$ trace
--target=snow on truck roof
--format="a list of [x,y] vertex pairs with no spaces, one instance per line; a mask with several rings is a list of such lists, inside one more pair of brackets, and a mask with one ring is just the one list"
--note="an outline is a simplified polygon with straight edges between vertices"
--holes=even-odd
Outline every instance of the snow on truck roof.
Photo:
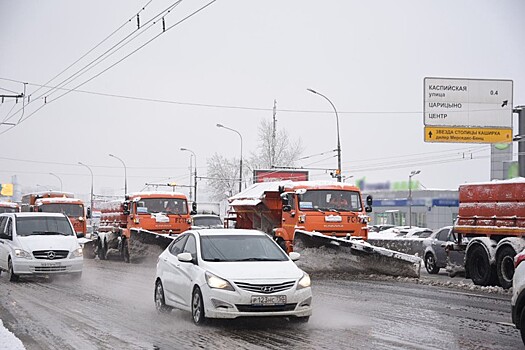
[[19,208],[18,207],[20,206],[16,203],[12,202],[8,202],[0,201],[0,207]]
[[482,182],[478,182],[466,183],[460,185],[460,187],[462,186],[475,185],[484,185],[503,184],[523,183],[525,183],[525,178],[523,177],[517,177],[515,178],[503,180],[495,180]]
[[144,196],[142,197],[170,197],[168,198],[175,197],[186,197],[186,195],[180,192],[164,191],[149,191],[145,192],[138,192],[127,194],[131,198]]
[[77,198],[59,197],[49,197],[51,198],[45,197],[47,198],[39,198],[34,202],[37,203],[47,204],[60,203],[69,203],[76,204],[80,203],[83,204],[83,201]]
[[359,190],[355,186],[333,181],[293,181],[287,180],[285,181],[268,182],[256,183],[250,186],[243,191],[233,196],[228,198],[228,200],[232,206],[239,205],[256,205],[261,202],[261,200],[265,192],[278,192],[280,186],[284,186],[285,191],[302,188],[313,189],[344,189]]

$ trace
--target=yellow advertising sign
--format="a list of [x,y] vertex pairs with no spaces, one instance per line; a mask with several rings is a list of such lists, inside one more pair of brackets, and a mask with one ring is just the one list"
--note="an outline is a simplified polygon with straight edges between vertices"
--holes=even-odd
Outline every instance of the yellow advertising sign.
[[477,128],[455,127],[450,127],[428,126],[424,128],[425,136],[424,135],[425,142],[438,142],[461,143],[499,143],[512,142],[512,128]]
[[5,196],[13,196],[13,184],[1,184],[1,188],[0,195]]

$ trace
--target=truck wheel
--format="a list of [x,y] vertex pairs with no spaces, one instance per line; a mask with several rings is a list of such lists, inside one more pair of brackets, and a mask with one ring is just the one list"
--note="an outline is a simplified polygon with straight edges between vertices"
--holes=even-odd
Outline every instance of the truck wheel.
[[13,282],[17,282],[19,279],[19,275],[18,275],[13,272],[13,268],[11,259],[9,259],[8,262],[8,270],[7,274],[9,279],[9,281]]
[[130,263],[129,244],[127,239],[124,239],[122,243],[122,248],[121,255],[122,257],[124,262],[129,263]]
[[504,246],[498,251],[496,260],[497,274],[501,287],[505,289],[509,289],[512,285],[514,272],[514,257],[516,253],[512,247],[508,246]]
[[488,286],[493,280],[495,276],[493,276],[493,269],[489,262],[489,258],[486,251],[483,247],[479,245],[474,245],[468,253],[467,265],[471,279],[475,285]]
[[98,251],[97,253],[100,260],[106,260],[106,255],[107,253],[106,248],[101,241],[100,243],[99,241]]
[[427,254],[424,261],[426,270],[430,274],[436,274],[438,273],[440,269],[437,265],[436,259],[432,253],[427,253]]

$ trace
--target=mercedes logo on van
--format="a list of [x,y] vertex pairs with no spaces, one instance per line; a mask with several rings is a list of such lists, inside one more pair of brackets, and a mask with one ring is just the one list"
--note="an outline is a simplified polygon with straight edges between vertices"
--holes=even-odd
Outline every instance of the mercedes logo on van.
[[53,251],[49,251],[47,254],[47,258],[50,260],[52,260],[56,257],[56,253]]
[[262,288],[261,286],[261,291],[266,293],[270,293],[274,291],[274,287],[270,286],[263,286]]

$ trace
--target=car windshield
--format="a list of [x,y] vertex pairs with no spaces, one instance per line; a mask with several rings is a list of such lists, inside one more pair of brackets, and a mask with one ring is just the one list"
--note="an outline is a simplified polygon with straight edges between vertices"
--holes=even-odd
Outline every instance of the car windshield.
[[359,192],[342,190],[309,190],[299,196],[299,209],[303,211],[313,210],[314,211],[343,211],[362,212],[362,207],[361,198]]
[[76,217],[76,218],[84,216],[84,208],[82,204],[64,203],[53,203],[47,204],[47,203],[39,206],[39,211],[43,212],[54,213],[62,213],[70,217]]
[[261,235],[249,235],[235,234],[233,235],[211,235],[201,236],[201,255],[203,260],[208,261],[224,262],[239,261],[285,261],[289,259],[282,249],[275,244],[269,237]]
[[188,214],[188,208],[186,199],[174,198],[141,198],[137,203],[137,214],[146,214],[157,213],[162,212],[168,214]]
[[65,217],[18,217],[16,221],[16,232],[18,236],[45,235],[61,235],[70,236],[74,235],[69,220]]
[[193,224],[196,226],[204,226],[208,227],[215,226],[222,227],[223,225],[222,221],[219,217],[210,216],[206,217],[194,217],[193,220]]

